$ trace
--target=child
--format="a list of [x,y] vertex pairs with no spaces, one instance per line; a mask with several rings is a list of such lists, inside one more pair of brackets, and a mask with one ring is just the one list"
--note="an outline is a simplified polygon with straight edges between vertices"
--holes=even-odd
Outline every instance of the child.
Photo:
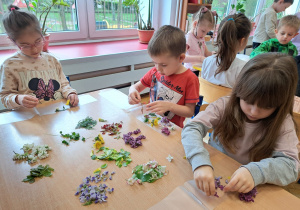
[[184,32],[177,28],[166,24],[157,30],[151,39],[148,45],[148,52],[156,66],[144,75],[140,81],[130,87],[128,98],[130,104],[137,104],[141,102],[141,98],[139,93],[147,87],[150,87],[150,103],[146,105],[146,111],[154,112],[160,115],[165,116],[178,126],[183,127],[183,122],[186,117],[193,117],[195,106],[199,99],[199,81],[196,75],[182,65],[182,61],[185,59],[186,43]]
[[239,74],[244,66],[248,60],[242,60],[237,57],[237,53],[244,49],[246,47],[251,30],[251,21],[242,13],[238,14],[230,15],[223,19],[218,30],[217,41],[218,50],[216,55],[209,56],[203,61],[202,68],[201,77],[214,84],[220,85],[231,88],[233,87]]
[[193,68],[193,64],[196,63],[202,63],[205,58],[213,54],[209,51],[208,50],[206,46],[204,38],[206,34],[214,28],[215,22],[214,16],[216,16],[216,12],[215,11],[213,12],[209,10],[205,7],[201,7],[199,11],[193,16],[192,29],[186,35],[187,49],[186,53],[186,57],[184,61],[184,65],[187,69],[188,68],[194,72],[197,76],[198,78],[199,74],[199,71],[194,69]]
[[230,97],[223,97],[208,106],[205,111],[200,112],[190,123],[185,126],[182,132],[182,143],[186,152],[186,156],[192,166],[194,173],[194,178],[198,187],[208,195],[214,195],[215,189],[214,176],[222,176],[222,174],[214,174],[207,150],[203,146],[202,138],[206,135],[208,129],[213,128],[212,139],[209,140],[209,144],[242,164],[240,168],[234,172],[227,186],[224,188],[225,192],[230,191],[236,191],[246,193],[253,189],[256,185],[267,183],[283,186],[295,181],[298,175],[298,167],[299,161],[297,147],[298,140],[295,129],[295,124],[293,118],[293,104],[294,94],[297,83],[297,72],[295,63],[293,57],[285,54],[275,53],[265,53],[257,56],[248,62],[244,67],[244,72],[239,78],[233,89]]
[[[297,48],[298,52],[298,57],[300,54],[300,34],[299,33],[300,31],[298,31],[298,35],[294,37],[291,41]],[[298,12],[295,14],[298,18],[299,20],[300,18],[300,12]]]
[[4,61],[0,70],[0,97],[2,102],[6,108],[13,109],[21,107],[31,108],[36,107],[40,100],[48,101],[51,99],[58,99],[65,98],[69,99],[72,106],[77,106],[79,101],[75,90],[71,88],[68,81],[63,73],[61,65],[57,59],[49,54],[42,52],[44,41],[41,31],[39,22],[35,15],[22,11],[16,6],[10,5],[8,8],[10,12],[3,17],[3,24],[8,36],[20,50],[12,56]]
[[257,47],[263,42],[269,39],[274,38],[276,37],[275,33],[275,29],[277,24],[277,13],[279,13],[285,11],[286,9],[287,8],[293,4],[293,0],[274,0],[273,4],[263,12],[260,18],[255,31],[253,39],[253,50]]
[[276,28],[275,30],[276,38],[270,39],[262,43],[261,44],[261,45],[256,48],[251,52],[250,57],[252,58],[257,55],[260,54],[268,52],[279,52],[288,54],[292,56],[296,56],[298,55],[298,51],[296,46],[291,42],[291,39],[295,37],[298,33],[300,26],[300,20],[297,16],[293,15],[288,15],[284,17],[280,20],[277,30]]

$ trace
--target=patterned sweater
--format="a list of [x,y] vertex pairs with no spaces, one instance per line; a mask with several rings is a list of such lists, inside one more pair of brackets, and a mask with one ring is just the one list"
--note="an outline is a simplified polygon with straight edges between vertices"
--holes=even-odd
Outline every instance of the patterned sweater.
[[69,83],[64,74],[60,62],[56,58],[48,53],[41,52],[41,57],[35,59],[27,56],[18,51],[12,56],[4,61],[0,68],[0,98],[5,107],[11,109],[19,108],[21,105],[17,104],[15,100],[18,94],[31,95],[36,96],[39,100],[44,101],[55,100],[63,98],[67,98],[70,93],[76,93],[76,90],[70,87]]
[[251,58],[255,57],[257,55],[268,52],[279,52],[291,55],[292,56],[296,56],[298,55],[298,51],[296,46],[291,42],[288,42],[290,43],[284,45],[279,42],[278,39],[274,38],[261,43],[261,45],[256,48],[251,52],[250,57]]

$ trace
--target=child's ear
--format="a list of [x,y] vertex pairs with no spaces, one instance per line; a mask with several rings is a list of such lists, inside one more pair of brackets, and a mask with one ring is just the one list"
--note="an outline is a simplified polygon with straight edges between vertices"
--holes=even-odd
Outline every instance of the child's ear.
[[249,40],[244,37],[242,38],[241,38],[239,42],[240,42],[240,46],[243,46],[244,45],[246,41],[247,41]]
[[278,32],[277,28],[276,30],[275,28],[275,34],[279,33]]
[[297,36],[299,33],[296,33],[293,37],[293,38]]
[[186,50],[189,50],[190,47],[187,43],[186,46]]
[[180,54],[179,58],[179,62],[182,63],[184,60],[186,56],[185,53],[181,53],[183,54]]

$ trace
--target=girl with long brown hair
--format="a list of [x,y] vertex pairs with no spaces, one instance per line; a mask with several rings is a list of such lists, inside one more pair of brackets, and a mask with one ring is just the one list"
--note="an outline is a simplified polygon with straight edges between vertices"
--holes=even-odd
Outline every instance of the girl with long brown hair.
[[241,51],[246,47],[251,30],[251,22],[243,13],[238,14],[230,15],[223,19],[219,26],[216,45],[218,48],[216,55],[209,56],[203,61],[202,68],[201,77],[214,84],[220,85],[231,88],[234,86],[235,82],[243,67],[250,58],[244,55],[242,59],[236,54]]
[[[269,183],[284,186],[296,180],[298,175],[298,167],[299,161],[298,157],[296,127],[293,118],[293,110],[294,94],[296,89],[298,76],[296,64],[293,57],[285,54],[275,53],[265,53],[257,56],[248,62],[243,69],[244,73],[240,75],[230,97],[223,97],[208,106],[205,111],[200,112],[192,121],[185,126],[182,132],[182,143],[184,147],[187,158],[192,166],[194,173],[194,178],[198,187],[208,195],[214,195],[215,191],[214,175],[208,152],[203,146],[203,138],[206,134],[209,128],[213,128],[213,132],[209,144],[241,163],[241,167],[234,172],[229,183],[224,189],[226,191],[236,191],[246,193],[253,189],[253,187],[260,184]],[[215,174],[218,176],[223,174]]]

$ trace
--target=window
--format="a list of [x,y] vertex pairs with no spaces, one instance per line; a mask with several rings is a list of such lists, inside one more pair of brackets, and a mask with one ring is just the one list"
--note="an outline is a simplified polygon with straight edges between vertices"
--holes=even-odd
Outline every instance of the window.
[[[53,42],[73,40],[85,40],[93,38],[105,38],[109,39],[116,38],[120,39],[129,38],[137,38],[137,17],[135,9],[132,5],[125,4],[129,0],[63,0],[70,6],[61,6],[55,5],[51,10],[47,18],[46,26],[47,28],[47,32],[51,33],[51,41]],[[26,3],[29,3],[29,10],[34,6],[31,4],[35,4],[36,0],[0,0],[0,19],[7,10],[7,6],[13,3],[13,4],[18,6],[23,10],[28,10]],[[6,37],[4,28],[1,21],[0,26],[0,45],[6,45],[11,42]],[[148,12],[148,2],[152,3],[153,0],[139,0],[142,16]],[[52,2],[52,0],[39,0],[37,6],[35,13],[39,19],[42,9],[42,5],[47,2]],[[41,24],[43,21],[42,17]]]
[[245,15],[250,19],[251,19],[255,18],[256,14],[256,9],[258,5],[259,1],[260,0],[252,0],[250,1],[246,1],[244,5],[245,5],[244,7],[246,8]]
[[222,20],[226,15],[227,14],[228,0],[213,0],[212,5],[212,10],[215,10],[220,18]]

